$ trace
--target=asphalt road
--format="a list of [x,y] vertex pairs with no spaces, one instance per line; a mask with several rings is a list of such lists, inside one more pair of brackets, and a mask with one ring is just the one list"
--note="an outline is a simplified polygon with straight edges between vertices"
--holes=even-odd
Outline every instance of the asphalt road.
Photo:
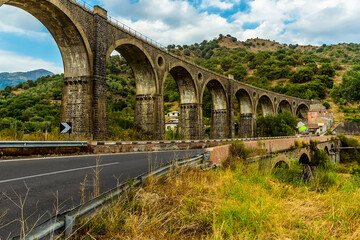
[[89,200],[94,194],[93,186],[97,158],[101,162],[98,164],[100,171],[100,193],[105,192],[128,180],[175,159],[181,159],[188,156],[193,156],[203,152],[200,148],[199,150],[135,153],[128,153],[61,157],[28,159],[0,160],[0,239],[7,239],[11,237],[19,235],[21,227],[20,219],[21,217],[21,209],[23,209],[27,227],[30,228],[35,225],[43,222],[55,214],[56,211],[62,212],[71,208],[79,205],[82,199],[81,188],[85,189],[85,200]]

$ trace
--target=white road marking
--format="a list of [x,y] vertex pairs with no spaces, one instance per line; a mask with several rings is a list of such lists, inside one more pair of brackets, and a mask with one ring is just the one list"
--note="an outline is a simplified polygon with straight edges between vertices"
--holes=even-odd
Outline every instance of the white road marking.
[[[3,183],[11,182],[16,181],[22,180],[29,179],[33,178],[46,176],[59,174],[71,172],[85,170],[85,169],[89,169],[97,167],[96,165],[94,166],[92,166],[80,168],[71,169],[59,171],[46,173],[34,175],[22,177],[10,179],[2,180],[1,179],[0,184]],[[101,167],[115,165],[120,163],[117,162],[115,163],[111,163],[98,165],[98,167]]]

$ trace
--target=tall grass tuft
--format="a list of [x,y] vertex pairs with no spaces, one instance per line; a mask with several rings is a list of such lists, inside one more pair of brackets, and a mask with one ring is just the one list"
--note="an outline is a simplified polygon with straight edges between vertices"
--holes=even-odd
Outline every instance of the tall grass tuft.
[[240,163],[240,165],[243,164],[244,160],[250,155],[251,151],[251,149],[245,147],[244,143],[240,141],[233,141],[231,145],[230,146],[230,153],[228,158],[224,163],[223,161],[222,165],[224,168],[228,168],[235,169]]

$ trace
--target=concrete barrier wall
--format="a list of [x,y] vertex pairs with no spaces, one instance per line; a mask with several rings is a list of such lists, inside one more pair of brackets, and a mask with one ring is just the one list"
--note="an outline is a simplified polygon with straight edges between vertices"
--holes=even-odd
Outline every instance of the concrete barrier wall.
[[207,161],[209,161],[218,165],[220,165],[222,162],[226,161],[230,154],[230,144],[227,145],[221,146],[220,146],[206,149],[206,152],[210,152],[210,159]]
[[89,151],[88,146],[84,147],[53,147],[31,148],[0,148],[0,158],[3,158],[17,156],[29,156],[48,155],[71,154],[75,154],[73,155],[84,153],[89,153]]

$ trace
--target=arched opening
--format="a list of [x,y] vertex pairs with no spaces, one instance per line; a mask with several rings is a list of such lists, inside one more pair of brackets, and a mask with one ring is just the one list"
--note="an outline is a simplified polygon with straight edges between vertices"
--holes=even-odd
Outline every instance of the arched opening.
[[327,154],[328,155],[330,156],[330,154],[329,150],[327,146],[325,146],[324,150]]
[[308,122],[307,118],[308,118],[307,114],[309,110],[308,106],[305,104],[300,104],[297,109],[296,111],[296,115],[302,122],[306,124]]
[[[206,120],[211,113],[211,123],[210,132],[210,138],[215,139],[222,139],[228,137],[229,128],[228,123],[228,116],[227,99],[225,91],[221,83],[217,80],[210,80],[206,85],[203,91],[202,103],[204,107],[203,111],[204,117],[204,125],[208,123]],[[208,107],[211,100],[211,111],[209,111]],[[207,135],[206,129],[205,125],[205,136]],[[209,98],[211,94],[211,99]]]
[[268,134],[272,131],[270,131],[271,126],[267,123],[272,120],[268,118],[274,116],[274,109],[273,104],[269,97],[266,95],[262,95],[259,99],[256,106],[256,130],[257,136],[268,136]]
[[287,162],[283,161],[280,161],[276,163],[274,167],[274,169],[289,169],[289,166]]
[[262,95],[258,101],[256,108],[257,112],[257,117],[260,116],[266,117],[267,116],[274,116],[274,111],[273,104],[269,97],[267,95]]
[[166,77],[163,88],[164,106],[165,121],[164,125],[165,131],[165,140],[175,140],[185,138],[181,133],[179,128],[180,122],[179,124],[180,112],[180,96],[178,84],[171,74],[169,73]]
[[[93,100],[92,96],[93,84],[91,76],[92,70],[91,64],[92,54],[87,40],[82,30],[65,9],[58,5],[59,3],[55,1],[35,0],[13,0],[9,1],[1,1],[3,4],[12,6],[23,10],[37,19],[49,32],[56,43],[61,54],[64,70],[64,75],[58,76],[57,82],[61,79],[60,86],[55,86],[47,91],[41,93],[47,99],[46,109],[36,109],[36,104],[29,109],[23,109],[22,112],[27,116],[23,116],[23,120],[31,120],[38,124],[43,120],[46,122],[45,127],[45,131],[49,131],[52,127],[57,128],[60,122],[71,122],[73,136],[89,136],[93,131],[92,111],[93,109]],[[49,109],[56,104],[60,105],[60,115],[57,114],[59,110],[53,109]],[[52,116],[46,117],[43,116],[45,112],[51,112]],[[51,82],[51,78],[42,80]],[[24,130],[31,128],[24,126]]]
[[331,154],[335,154],[335,149],[334,144],[331,144],[330,152]]
[[308,154],[304,153],[300,156],[299,161],[301,164],[310,164],[310,159]]
[[286,111],[290,112],[292,115],[292,108],[290,104],[287,100],[283,100],[279,103],[278,108],[278,113],[280,113]]
[[[237,104],[237,109],[235,108],[235,117],[238,121],[238,136],[241,137],[252,137],[253,135],[254,122],[253,111],[253,106],[250,95],[249,94],[245,89],[241,89],[236,92],[235,97],[236,95],[236,101],[233,101]],[[239,113],[238,116],[236,113]]]
[[115,48],[109,57],[107,69],[108,103],[109,133],[114,140],[139,140],[151,138],[160,138],[164,130],[160,128],[162,118],[160,113],[162,108],[159,104],[163,101],[158,93],[157,95],[157,78],[149,58],[143,49],[136,45],[121,41]]
[[299,161],[299,163],[301,163],[303,167],[302,173],[302,177],[301,179],[306,182],[309,182],[312,178],[313,180],[313,175],[310,163],[310,159],[308,154],[304,153],[300,156]]
[[181,66],[174,66],[170,71],[165,81],[164,90],[164,103],[170,104],[172,108],[170,112],[165,104],[165,128],[167,131],[167,125],[172,126],[171,124],[178,119],[178,128],[176,129],[179,134],[177,138],[191,139],[195,139],[199,138],[200,129],[199,124],[199,106],[197,97],[197,93],[194,81],[191,75],[188,70]]

